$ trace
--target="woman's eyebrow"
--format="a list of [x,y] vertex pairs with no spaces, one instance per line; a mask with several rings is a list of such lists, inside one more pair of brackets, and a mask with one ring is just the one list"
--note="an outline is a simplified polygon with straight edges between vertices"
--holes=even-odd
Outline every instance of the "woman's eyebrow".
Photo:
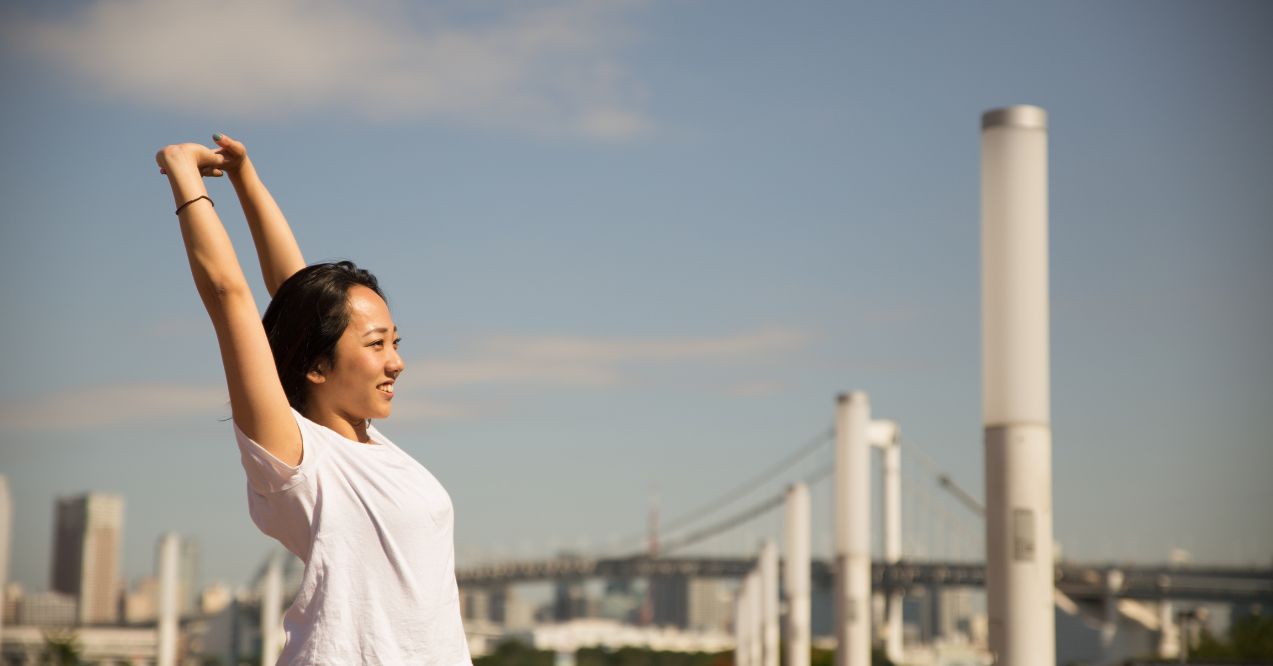
[[[382,333],[390,331],[388,328],[381,326],[372,329],[364,333],[363,337],[376,333]],[[397,331],[396,324],[393,329],[396,334]]]

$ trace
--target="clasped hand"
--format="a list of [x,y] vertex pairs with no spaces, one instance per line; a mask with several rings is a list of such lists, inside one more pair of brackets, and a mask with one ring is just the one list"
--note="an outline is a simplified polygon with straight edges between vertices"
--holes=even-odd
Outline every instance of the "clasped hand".
[[246,150],[243,144],[224,135],[214,136],[219,148],[215,150],[198,143],[189,143],[173,144],[163,147],[156,155],[156,161],[160,168],[160,173],[167,174],[181,168],[197,168],[201,175],[207,177],[219,177],[227,173],[235,173],[247,159]]

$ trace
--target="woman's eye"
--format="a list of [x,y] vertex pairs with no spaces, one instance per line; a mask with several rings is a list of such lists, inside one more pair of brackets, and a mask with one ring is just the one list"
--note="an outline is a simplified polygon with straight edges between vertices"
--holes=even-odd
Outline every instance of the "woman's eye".
[[375,340],[377,341],[372,342],[370,346],[378,346],[382,347],[384,344],[384,340]]
[[402,340],[401,338],[396,338],[393,342],[395,348],[397,348],[399,344],[400,344]]

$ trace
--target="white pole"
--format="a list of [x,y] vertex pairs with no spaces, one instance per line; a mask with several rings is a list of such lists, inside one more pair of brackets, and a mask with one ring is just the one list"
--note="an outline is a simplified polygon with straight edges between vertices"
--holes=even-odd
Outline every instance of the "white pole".
[[763,616],[761,580],[759,569],[753,568],[747,579],[748,619],[748,649],[749,653],[748,661],[751,666],[760,666],[763,658]]
[[[883,449],[883,470],[884,518],[883,522],[884,556],[886,563],[893,565],[899,564],[902,558],[900,464],[900,449],[895,440]],[[886,613],[887,634],[885,647],[886,655],[891,662],[900,663],[903,656],[903,619],[902,610],[903,594],[899,591],[892,591],[888,597]]]
[[283,648],[281,630],[282,581],[281,560],[277,553],[272,553],[267,569],[261,601],[260,618],[262,642],[261,666],[274,666]]
[[749,639],[746,633],[747,625],[745,588],[745,578],[740,583],[735,600],[734,611],[735,660],[735,666],[752,666],[747,659],[749,655],[747,649]]
[[786,666],[809,666],[811,643],[811,593],[810,504],[808,488],[804,483],[797,483],[788,488],[786,495],[785,556],[784,578],[787,602],[786,630],[787,650]]
[[1158,657],[1163,658],[1177,657],[1180,650],[1180,644],[1175,615],[1173,611],[1173,604],[1167,600],[1161,600],[1159,604],[1159,626],[1160,630],[1158,644]]
[[1102,652],[1102,659],[1107,663],[1114,663],[1114,655],[1115,641],[1117,637],[1119,621],[1118,596],[1122,589],[1125,577],[1122,571],[1118,569],[1111,569],[1106,572],[1105,578],[1104,619],[1102,624],[1100,637]]
[[[12,505],[6,477],[0,474],[0,636],[3,634],[3,603],[6,595],[8,568],[10,553],[10,545],[12,522]],[[4,642],[0,639],[0,646]]]
[[870,666],[870,624],[869,601],[871,597],[870,563],[870,460],[868,430],[870,423],[870,408],[867,394],[859,390],[839,396],[836,423],[835,495],[836,563],[835,618],[837,644],[835,666]]
[[987,594],[991,651],[1001,666],[1055,665],[1054,576],[1051,495],[1051,453],[1048,315],[1047,170],[1047,118],[1045,110],[1030,105],[988,110],[982,117],[982,360],[985,439],[987,559]]
[[158,549],[158,579],[159,585],[158,596],[158,666],[175,666],[177,662],[178,600],[180,545],[179,535],[167,533],[160,537]]
[[779,640],[780,636],[779,615],[778,546],[772,539],[766,539],[761,547],[759,562],[761,585],[762,633],[763,649],[762,666],[779,666]]

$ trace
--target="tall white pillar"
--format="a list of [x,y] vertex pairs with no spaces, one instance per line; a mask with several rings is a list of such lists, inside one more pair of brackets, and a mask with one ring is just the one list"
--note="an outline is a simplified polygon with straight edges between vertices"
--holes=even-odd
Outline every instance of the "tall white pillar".
[[[900,450],[895,437],[889,444],[883,447],[882,474],[882,487],[884,499],[883,533],[885,562],[894,566],[901,562],[902,555]],[[903,656],[903,617],[902,613],[903,593],[899,591],[892,591],[887,598],[885,652],[889,660],[899,664]]]
[[999,665],[1012,666],[1055,665],[1054,575],[1051,488],[1048,257],[1047,117],[1045,110],[1029,105],[988,110],[982,117],[981,147],[982,257],[982,357],[985,442],[987,596],[991,650]]
[[787,609],[786,626],[787,666],[809,666],[811,650],[811,589],[810,504],[808,488],[804,483],[796,483],[788,488],[785,501],[785,543],[784,586],[786,590]]
[[749,661],[747,626],[746,605],[747,601],[745,596],[746,588],[745,578],[740,583],[735,600],[734,608],[735,666],[753,666]]
[[754,568],[747,576],[747,593],[748,605],[747,609],[748,623],[748,663],[754,666],[760,666],[763,658],[763,615],[761,575],[758,569]]
[[262,642],[261,666],[274,666],[283,648],[283,639],[281,621],[282,591],[282,558],[276,553],[272,552],[263,583],[263,590],[261,596],[260,619]]
[[780,636],[779,611],[778,546],[772,539],[766,539],[760,548],[759,567],[761,586],[762,632],[762,666],[779,666],[779,640]]
[[1173,658],[1178,656],[1180,652],[1180,636],[1173,604],[1167,600],[1163,600],[1158,603],[1159,617],[1159,636],[1157,649],[1159,658]]
[[839,396],[836,421],[835,495],[836,577],[835,601],[836,666],[870,666],[870,603],[871,591],[870,568],[870,460],[868,430],[870,423],[870,408],[867,394],[859,390]]
[[1103,660],[1107,663],[1113,663],[1113,652],[1117,635],[1120,616],[1118,606],[1119,598],[1118,594],[1122,589],[1125,577],[1122,571],[1118,569],[1110,569],[1105,573],[1104,606],[1104,616],[1100,636]]
[[0,475],[0,636],[3,631],[3,606],[5,598],[5,590],[7,583],[12,523],[12,505],[7,480],[4,475]]
[[175,666],[177,662],[177,644],[179,605],[179,570],[181,541],[179,536],[173,533],[165,533],[160,539],[157,550],[158,578],[158,666]]

